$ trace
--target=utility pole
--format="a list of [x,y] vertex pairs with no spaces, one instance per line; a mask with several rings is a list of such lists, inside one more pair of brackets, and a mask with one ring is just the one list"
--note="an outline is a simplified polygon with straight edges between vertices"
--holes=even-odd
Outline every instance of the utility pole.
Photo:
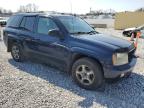
[[90,9],[90,14],[92,10],[91,11],[91,6]]

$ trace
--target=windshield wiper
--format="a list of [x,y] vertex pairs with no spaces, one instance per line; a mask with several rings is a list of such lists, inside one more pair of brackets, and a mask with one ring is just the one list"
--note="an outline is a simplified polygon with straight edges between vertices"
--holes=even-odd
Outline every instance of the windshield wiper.
[[99,32],[92,30],[94,31],[86,32],[76,32],[70,34],[95,34]]
[[74,33],[70,33],[73,34],[87,34],[87,32],[72,32]]
[[87,34],[95,34],[99,32],[92,30],[94,31],[87,32]]

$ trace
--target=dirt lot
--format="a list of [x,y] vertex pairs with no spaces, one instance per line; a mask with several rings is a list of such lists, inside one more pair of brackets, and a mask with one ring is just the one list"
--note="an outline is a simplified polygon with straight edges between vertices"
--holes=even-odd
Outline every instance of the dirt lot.
[[[80,88],[75,84],[73,82],[70,76],[67,74],[58,70],[51,68],[47,66],[32,62],[28,61],[21,63],[17,63],[13,61],[10,54],[6,52],[6,49],[2,41],[0,41],[0,108],[54,108],[56,107],[61,108],[65,107],[66,108],[71,108],[82,107],[87,108],[91,107],[96,108],[101,108],[105,107],[112,108],[140,108],[144,107],[144,50],[144,39],[140,39],[139,43],[140,42],[137,53],[140,57],[135,68],[131,77],[127,79],[123,79],[118,82],[114,84],[105,84],[105,86],[102,90],[98,91],[88,91]],[[121,35],[121,31],[116,31],[112,29],[97,29],[97,31],[103,32],[108,34],[112,34],[122,38],[127,39]]]

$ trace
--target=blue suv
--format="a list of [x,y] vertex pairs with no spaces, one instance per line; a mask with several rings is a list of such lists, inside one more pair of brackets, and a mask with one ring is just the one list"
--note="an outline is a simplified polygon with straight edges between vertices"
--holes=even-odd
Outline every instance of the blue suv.
[[16,62],[20,62],[26,59],[36,59],[42,63],[46,63],[63,71],[70,72],[75,82],[81,87],[88,89],[94,89],[100,87],[104,81],[104,79],[113,79],[122,77],[126,76],[130,76],[131,73],[136,63],[136,58],[134,54],[135,52],[135,48],[133,44],[125,40],[111,36],[105,35],[99,33],[83,20],[78,17],[73,15],[59,14],[52,15],[43,13],[23,13],[17,14],[12,16],[8,21],[5,29],[4,30],[4,41],[7,47],[7,51],[10,52],[13,58]]

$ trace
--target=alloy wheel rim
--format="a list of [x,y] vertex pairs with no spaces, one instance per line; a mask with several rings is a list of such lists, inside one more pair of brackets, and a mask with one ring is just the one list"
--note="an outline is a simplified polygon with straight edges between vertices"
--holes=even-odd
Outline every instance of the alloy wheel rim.
[[18,47],[17,46],[13,46],[12,49],[12,54],[15,59],[19,59],[20,57],[19,52],[20,52]]
[[85,65],[81,65],[77,67],[76,72],[76,76],[79,82],[84,85],[91,85],[94,81],[94,77],[95,79],[94,75],[94,71],[89,67]]

